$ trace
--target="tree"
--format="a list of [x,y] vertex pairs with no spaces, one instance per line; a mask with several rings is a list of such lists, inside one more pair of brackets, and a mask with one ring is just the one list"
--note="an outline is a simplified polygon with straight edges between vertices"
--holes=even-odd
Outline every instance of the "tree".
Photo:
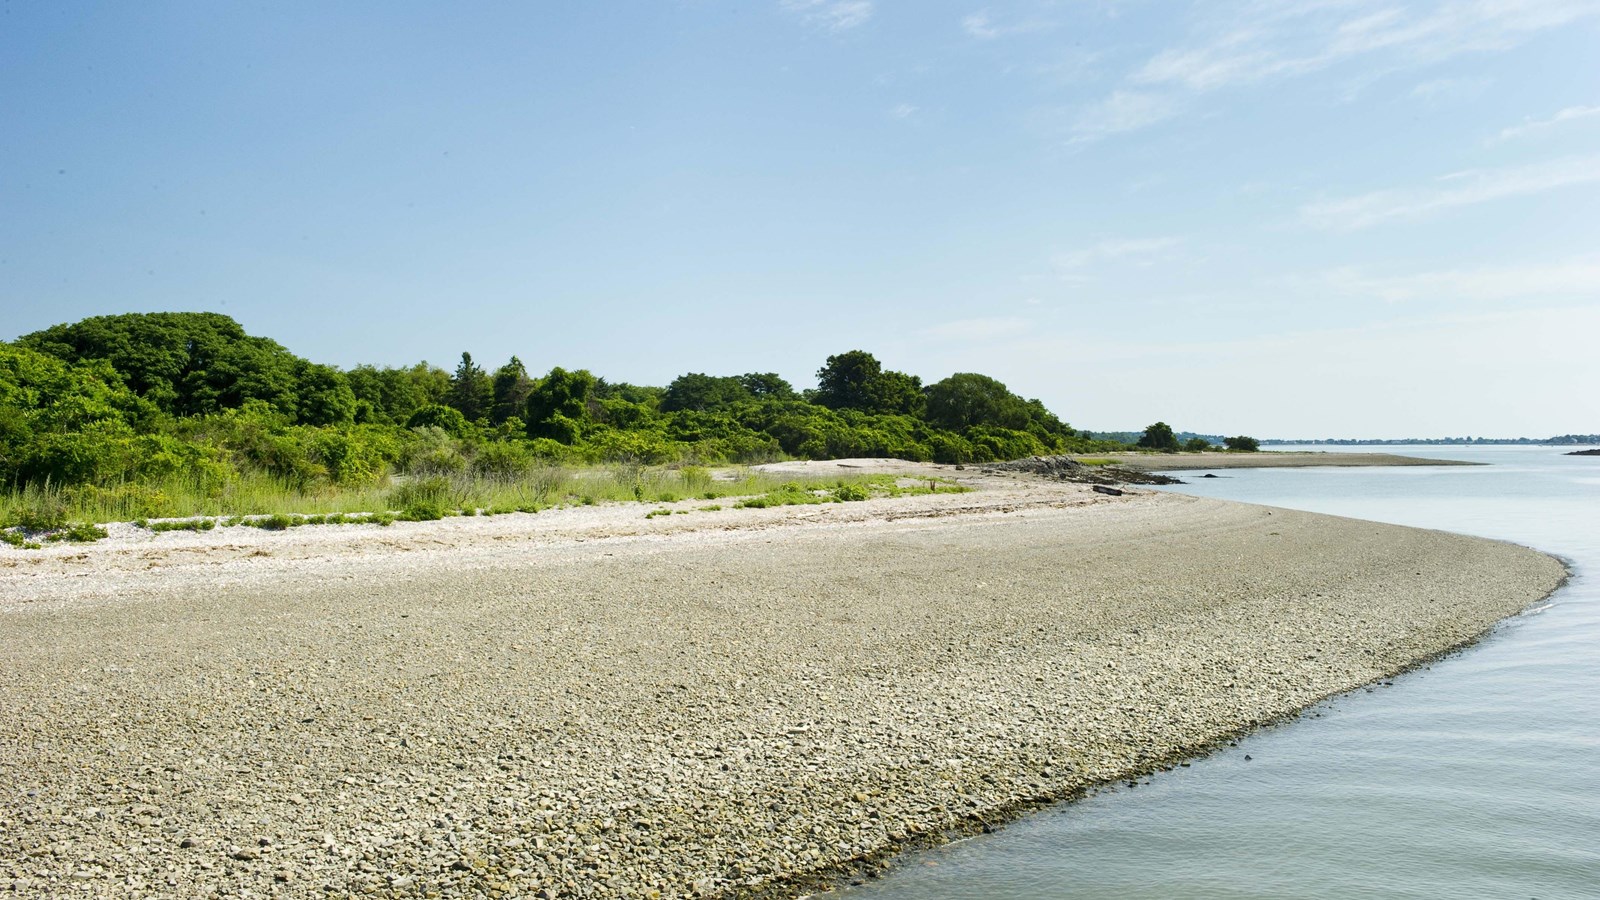
[[469,353],[464,352],[451,380],[450,389],[446,397],[446,405],[458,410],[469,423],[488,418],[494,403],[494,389],[490,378],[481,367],[476,365]]
[[354,421],[357,399],[345,376],[330,366],[307,363],[300,367],[297,412],[297,420],[304,424],[324,426],[348,424]]
[[1255,452],[1259,450],[1260,443],[1257,439],[1247,436],[1236,436],[1224,438],[1224,443],[1228,450],[1232,451],[1249,452]]
[[415,412],[424,406],[440,403],[450,389],[451,375],[443,370],[423,362],[407,368],[378,368],[368,365],[360,365],[344,374],[358,402],[367,404],[371,411],[369,420],[381,423],[403,424]]
[[1202,452],[1212,449],[1212,444],[1203,438],[1195,437],[1189,439],[1183,443],[1182,449],[1189,452]]
[[978,425],[996,426],[1014,430],[1026,430],[1031,420],[1029,404],[997,380],[977,373],[957,373],[926,388],[926,417],[929,422],[942,428],[959,432]]
[[420,408],[409,417],[405,424],[407,428],[438,428],[453,437],[462,437],[469,433],[470,425],[461,412],[453,407],[434,404]]
[[[151,401],[163,411],[180,416],[207,415],[242,406],[250,400],[266,401],[283,414],[297,418],[300,412],[301,376],[311,364],[270,339],[251,336],[232,318],[218,313],[166,312],[93,317],[24,336],[18,343],[70,363],[105,359],[134,393]],[[327,379],[340,380],[344,376],[324,367],[313,374],[316,390],[327,390]]]
[[718,411],[739,402],[751,400],[751,394],[738,377],[716,377],[698,373],[687,373],[676,378],[667,388],[661,399],[660,408],[665,412],[689,410],[696,411]]
[[592,420],[587,406],[597,378],[586,370],[569,371],[556,366],[534,385],[527,398],[525,418],[529,436],[536,438],[549,438],[564,444],[573,444],[580,438],[582,425]]
[[748,373],[737,377],[741,384],[750,395],[760,400],[786,400],[795,398],[796,394],[791,384],[775,373]]
[[1156,422],[1145,429],[1136,445],[1142,448],[1171,452],[1179,450],[1179,444],[1173,430],[1165,422]]
[[832,409],[869,409],[871,402],[871,385],[882,376],[881,363],[871,354],[857,349],[846,353],[828,357],[826,364],[817,372],[818,384],[816,399],[819,404]]
[[489,418],[491,423],[497,426],[513,417],[520,417],[525,410],[527,397],[533,387],[534,381],[528,376],[524,364],[514,354],[505,365],[495,371],[492,381],[492,405]]
[[817,403],[835,410],[853,409],[871,413],[887,413],[920,415],[924,404],[920,378],[895,371],[885,371],[873,355],[864,351],[855,350],[829,357],[818,373]]

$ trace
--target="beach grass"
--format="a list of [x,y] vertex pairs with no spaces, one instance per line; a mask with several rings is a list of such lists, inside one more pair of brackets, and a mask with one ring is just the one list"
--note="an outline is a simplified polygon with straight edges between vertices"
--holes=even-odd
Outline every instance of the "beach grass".
[[207,530],[219,526],[289,527],[306,524],[340,524],[401,519],[436,519],[454,515],[498,514],[610,502],[670,503],[686,500],[716,501],[726,498],[764,497],[778,493],[842,492],[851,499],[906,494],[915,490],[882,475],[796,476],[790,473],[772,474],[745,467],[711,469],[695,466],[649,466],[627,464],[591,467],[541,466],[518,476],[489,476],[466,473],[420,477],[399,476],[366,486],[309,485],[259,472],[220,483],[173,478],[91,487],[28,486],[0,494],[0,528],[27,535],[62,532],[77,523],[135,522],[155,530]]

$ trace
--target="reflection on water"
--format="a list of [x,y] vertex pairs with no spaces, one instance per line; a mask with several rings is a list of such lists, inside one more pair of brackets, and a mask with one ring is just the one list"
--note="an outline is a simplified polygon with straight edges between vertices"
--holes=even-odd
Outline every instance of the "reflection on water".
[[1134,789],[1115,788],[1031,817],[997,833],[910,858],[888,878],[848,893],[863,898],[1277,898],[1600,897],[1600,592],[1590,574],[1600,567],[1600,458],[1563,456],[1568,447],[1408,447],[1374,450],[1490,462],[1486,467],[1349,469],[1233,470],[1173,490],[1506,539],[1553,552],[1570,561],[1575,578],[1551,600],[1508,622],[1475,647],[1416,672],[1324,703],[1297,721],[1250,735],[1231,748]]

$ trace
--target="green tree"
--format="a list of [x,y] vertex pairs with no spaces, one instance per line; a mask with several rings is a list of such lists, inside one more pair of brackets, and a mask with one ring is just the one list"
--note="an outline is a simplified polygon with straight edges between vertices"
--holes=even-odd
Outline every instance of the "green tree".
[[409,429],[426,428],[437,428],[454,438],[463,437],[470,432],[471,426],[460,411],[452,407],[436,404],[432,404],[419,409],[410,416],[405,424]]
[[1212,445],[1203,438],[1195,437],[1183,442],[1182,449],[1189,452],[1202,452],[1212,449]]
[[1235,436],[1225,438],[1224,443],[1228,450],[1244,452],[1255,452],[1259,450],[1260,444],[1259,440],[1248,436]]
[[0,343],[0,481],[74,484],[137,473],[143,451],[150,448],[137,440],[138,431],[148,430],[158,415],[150,404],[134,395],[108,363],[99,360],[71,366],[55,357],[18,346]]
[[482,368],[474,363],[470,353],[464,352],[451,380],[449,392],[445,400],[446,404],[460,412],[470,423],[481,419],[487,419],[494,404],[494,388],[491,380]]
[[737,377],[739,382],[752,397],[763,400],[781,400],[794,399],[797,395],[790,383],[775,373],[748,373]]
[[581,435],[582,426],[592,420],[588,404],[597,380],[588,370],[569,371],[556,366],[534,385],[527,398],[525,419],[530,438],[550,438],[568,446],[577,443]]
[[842,410],[851,409],[874,413],[921,415],[924,404],[920,378],[899,372],[885,370],[873,355],[864,351],[855,350],[829,357],[818,373],[818,387],[815,394],[816,402],[831,409]]
[[660,408],[665,412],[688,410],[697,411],[714,411],[723,409],[736,403],[752,399],[751,395],[739,377],[719,377],[698,373],[688,373],[678,376],[667,388],[661,399]]
[[1179,443],[1171,427],[1163,422],[1156,422],[1145,429],[1137,444],[1141,448],[1165,451],[1175,451],[1179,449]]
[[980,424],[1015,430],[1027,430],[1033,419],[1029,403],[1011,392],[1004,384],[995,379],[976,373],[957,373],[926,388],[926,417],[929,423],[958,432]]
[[346,376],[331,366],[306,363],[299,367],[296,412],[296,419],[303,424],[324,426],[349,424],[354,421],[357,400]]
[[519,358],[513,355],[508,362],[494,373],[492,381],[492,407],[490,415],[491,423],[498,426],[513,417],[520,417],[525,411],[527,397],[533,387],[533,382]]
[[441,403],[451,386],[451,374],[424,362],[406,368],[377,368],[365,365],[356,367],[345,374],[358,403],[366,403],[370,409],[369,420],[383,423],[402,424],[415,412],[424,406]]
[[[204,415],[242,406],[247,401],[261,399],[292,418],[300,415],[301,376],[310,364],[270,339],[250,336],[230,317],[215,313],[148,313],[94,317],[71,324],[60,325],[22,337],[20,344],[71,363],[99,359],[108,361],[132,392],[155,403],[161,410],[179,416]],[[322,390],[326,371],[317,371],[315,390]],[[313,406],[314,415],[329,414],[325,406]]]

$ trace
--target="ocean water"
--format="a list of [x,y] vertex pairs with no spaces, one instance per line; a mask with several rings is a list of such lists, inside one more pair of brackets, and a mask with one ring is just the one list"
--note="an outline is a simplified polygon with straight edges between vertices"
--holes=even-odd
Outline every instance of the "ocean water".
[[1503,623],[1483,641],[1430,666],[1324,702],[1293,721],[1252,734],[1233,746],[1135,788],[1115,787],[1034,815],[994,833],[905,858],[888,876],[846,892],[854,900],[897,898],[1091,898],[1600,898],[1600,457],[1565,457],[1566,447],[1374,447],[1370,449],[1491,463],[1483,467],[1223,470],[1171,490],[1505,539],[1560,555],[1574,570],[1572,581],[1549,600]]

